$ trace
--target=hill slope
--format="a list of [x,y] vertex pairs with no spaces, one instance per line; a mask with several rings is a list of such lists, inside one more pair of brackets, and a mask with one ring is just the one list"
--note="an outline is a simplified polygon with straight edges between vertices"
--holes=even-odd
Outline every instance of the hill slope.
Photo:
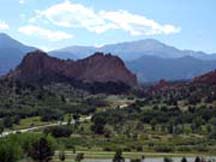
[[3,33],[0,33],[0,75],[6,74],[8,71],[14,68],[19,64],[26,53],[31,51],[36,49],[32,47],[29,47],[15,40],[9,36]]

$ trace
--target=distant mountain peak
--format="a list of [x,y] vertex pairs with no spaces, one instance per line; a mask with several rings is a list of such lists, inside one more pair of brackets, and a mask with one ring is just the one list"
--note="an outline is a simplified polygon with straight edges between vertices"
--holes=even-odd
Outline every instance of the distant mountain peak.
[[13,38],[9,35],[5,33],[0,33],[0,40],[3,41],[10,40],[12,41],[19,42]]
[[157,40],[153,39],[143,39],[145,40],[140,40],[128,42],[119,42],[121,43],[103,45],[102,47],[86,46],[73,46],[50,52],[51,55],[54,56],[65,59],[71,58],[69,59],[75,59],[79,58],[80,59],[89,56],[90,54],[98,51],[106,53],[111,53],[118,56],[125,61],[129,61],[137,59],[145,55],[160,57],[167,58],[172,58],[184,56],[184,53],[183,53],[179,50],[173,47],[167,45]]
[[9,71],[15,68],[21,61],[25,54],[36,49],[37,48],[27,46],[20,42],[14,39],[10,36],[5,33],[0,33],[0,75],[4,75],[5,74]]
[[[147,39],[143,39],[135,41],[133,42],[136,43],[145,43],[157,45],[159,44],[160,45],[165,45],[165,44],[155,39],[151,39],[149,38]],[[127,42],[130,43],[132,42]]]
[[0,48],[11,48],[18,49],[26,53],[27,51],[28,53],[30,48],[33,50],[36,48],[25,45],[22,43],[16,40],[7,34],[5,33],[0,33]]
[[8,35],[4,33],[0,33],[0,46],[2,47],[6,46],[10,46],[10,43],[14,44],[17,43],[17,44],[20,43]]

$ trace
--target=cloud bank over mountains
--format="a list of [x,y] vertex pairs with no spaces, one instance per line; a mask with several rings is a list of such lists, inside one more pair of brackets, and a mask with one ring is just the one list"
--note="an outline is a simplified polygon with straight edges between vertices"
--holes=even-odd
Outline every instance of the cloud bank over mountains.
[[[148,36],[157,35],[165,35],[174,34],[180,32],[181,28],[177,26],[169,24],[162,24],[154,20],[145,17],[141,15],[131,13],[125,10],[109,11],[103,10],[97,11],[94,9],[77,3],[73,3],[68,0],[64,1],[64,2],[53,5],[44,10],[37,10],[34,16],[29,19],[29,23],[31,24],[31,28],[38,28],[39,22],[47,24],[48,23],[54,26],[59,27],[75,29],[73,28],[79,28],[87,30],[87,31],[99,34],[107,32],[113,30],[120,30],[128,33],[133,36],[137,36],[144,35]],[[20,28],[19,31],[25,34],[30,35],[30,31],[34,32],[36,30],[29,30],[29,24]],[[47,29],[40,27],[44,32],[42,33],[49,33],[47,34],[41,34],[40,36],[44,37],[44,35],[49,39],[50,38],[50,34],[56,35],[56,31],[48,32],[49,29]],[[67,33],[61,33],[62,38],[58,37],[59,40],[64,39],[73,38]]]

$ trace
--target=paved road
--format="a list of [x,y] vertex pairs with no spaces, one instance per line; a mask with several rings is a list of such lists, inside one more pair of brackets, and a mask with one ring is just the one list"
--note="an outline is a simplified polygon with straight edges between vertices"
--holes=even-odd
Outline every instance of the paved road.
[[[41,126],[37,126],[23,129],[16,130],[3,132],[0,136],[0,137],[4,137],[9,135],[11,134],[15,134],[19,132],[21,133],[30,132],[35,130],[42,129],[49,127],[62,125],[66,125],[69,123],[67,122],[58,122],[56,123],[50,124]],[[92,116],[90,116],[86,117],[80,118],[79,122],[82,122],[86,121],[91,120]],[[71,124],[74,124],[75,122],[76,121],[72,120]]]

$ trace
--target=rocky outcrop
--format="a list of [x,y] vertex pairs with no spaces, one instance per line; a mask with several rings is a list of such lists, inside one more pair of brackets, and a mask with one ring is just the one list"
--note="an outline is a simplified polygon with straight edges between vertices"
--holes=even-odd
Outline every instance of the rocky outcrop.
[[102,53],[96,53],[93,55],[84,59],[76,61],[68,60],[62,60],[49,56],[45,53],[37,50],[37,51],[27,54],[24,58],[20,65],[12,72],[7,75],[7,77],[26,82],[47,82],[72,81],[77,80],[75,81],[80,81],[84,83],[96,83],[94,82],[103,83],[111,82],[118,83],[123,83],[131,87],[137,86],[137,81],[136,76],[129,71],[126,67],[124,63],[119,57],[108,54],[106,55]]
[[192,82],[194,83],[198,83],[211,84],[216,84],[216,70],[215,70],[213,71],[212,71],[208,73],[202,75],[194,78]]

